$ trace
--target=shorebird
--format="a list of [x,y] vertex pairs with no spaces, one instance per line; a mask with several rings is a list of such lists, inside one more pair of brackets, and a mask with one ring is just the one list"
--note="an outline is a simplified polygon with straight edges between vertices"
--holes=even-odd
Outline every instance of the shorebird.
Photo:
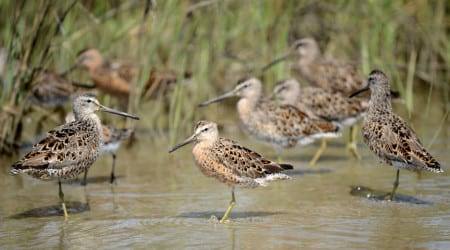
[[64,77],[64,75],[55,72],[49,71],[38,73],[38,75],[35,79],[36,84],[31,90],[29,98],[32,103],[44,107],[53,107],[63,105],[67,103],[72,102],[75,97],[83,93],[89,92],[90,93],[94,93],[92,87],[80,84],[70,80]]
[[[127,62],[121,61],[106,61],[98,50],[93,48],[80,51],[77,56],[77,64],[71,68],[81,67],[87,69],[90,77],[96,86],[103,91],[113,96],[124,99],[128,98],[130,92],[131,82],[138,76],[139,70],[137,66]],[[173,70],[165,69],[158,69],[152,66],[149,77],[143,91],[142,96],[145,100],[165,93],[173,88],[177,81],[177,74]]]
[[315,39],[309,37],[295,41],[289,50],[287,54],[269,63],[263,70],[265,70],[277,63],[297,54],[298,58],[297,64],[293,68],[299,71],[303,78],[312,85],[333,92],[339,92],[347,96],[365,85],[366,81],[363,75],[359,74],[355,66],[345,62],[323,58],[318,45]]
[[232,191],[232,198],[228,207],[220,222],[221,223],[227,222],[227,219],[232,209],[236,203],[234,190],[236,186],[251,188],[261,186],[265,186],[271,181],[289,179],[291,178],[287,175],[280,172],[289,169],[293,169],[292,165],[284,164],[279,164],[266,159],[259,154],[238,144],[237,142],[229,139],[219,137],[218,129],[216,123],[208,121],[199,121],[195,126],[193,135],[169,150],[170,153],[194,141],[192,152],[196,164],[204,175],[208,177],[213,177],[231,187]]
[[61,186],[61,179],[73,178],[85,171],[93,164],[98,157],[101,137],[101,121],[95,113],[97,111],[103,111],[135,119],[140,119],[136,116],[118,111],[101,105],[93,95],[85,94],[77,97],[74,101],[73,113],[74,111],[75,121],[64,124],[48,132],[47,136],[38,143],[33,146],[32,150],[21,159],[12,165],[11,174],[15,175],[20,174],[27,174],[38,179],[45,180],[58,179],[59,191],[59,196],[62,206],[65,218],[67,219],[68,215]]
[[[174,89],[175,85],[177,82],[177,74],[175,71],[168,69],[159,69],[152,67],[150,71],[149,79],[146,84],[142,94],[142,100],[146,100],[160,96],[163,96]],[[191,77],[187,74],[184,75],[187,78]]]
[[[310,37],[306,37],[295,41],[286,55],[274,60],[263,68],[264,71],[279,62],[289,58],[294,55],[298,56],[297,64],[293,68],[294,70],[298,70],[301,76],[309,83],[313,86],[319,87],[328,91],[337,92],[341,93],[346,96],[363,87],[367,84],[366,79],[363,75],[359,73],[356,66],[348,62],[326,58],[322,56],[320,49],[315,39]],[[391,91],[393,97],[398,97],[400,93]]]
[[[298,144],[303,145],[312,143],[315,139],[324,138],[334,138],[340,136],[339,128],[336,124],[322,120],[313,118],[304,112],[290,105],[280,105],[273,101],[263,98],[261,82],[255,78],[247,78],[239,81],[237,85],[233,90],[213,99],[200,104],[199,106],[206,106],[212,103],[220,101],[224,99],[236,96],[241,97],[237,104],[237,110],[240,120],[244,127],[250,134],[254,135],[259,139],[272,145],[276,150],[278,155],[281,148],[293,147]],[[320,157],[316,155],[312,159]]]
[[400,169],[404,169],[417,172],[425,170],[437,173],[443,172],[439,163],[427,152],[411,127],[398,115],[393,111],[391,103],[390,83],[386,75],[382,72],[378,70],[373,70],[368,77],[368,85],[361,89],[353,93],[350,97],[352,97],[370,89],[371,93],[368,110],[364,118],[363,125],[363,138],[365,143],[374,154],[383,162],[397,169],[396,176],[392,191],[389,195],[389,200],[393,201],[395,192],[399,184],[399,173]]
[[113,96],[121,98],[128,98],[130,91],[130,84],[138,74],[138,68],[129,63],[117,61],[111,62],[105,61],[98,49],[90,48],[79,52],[77,56],[77,62],[76,66],[79,66],[88,70],[89,76],[97,87],[103,91]]
[[[115,170],[116,152],[119,148],[123,140],[130,138],[135,131],[132,129],[118,129],[111,126],[102,125],[101,132],[99,155],[105,155],[107,154],[112,156],[112,167],[110,181],[111,185],[115,181],[116,177],[115,176]],[[71,122],[75,120],[74,116],[72,112],[69,112],[66,117],[66,123]],[[87,178],[88,168],[84,173],[83,182],[82,180],[81,185],[87,185]]]
[[89,86],[75,82],[65,77],[64,73],[60,74],[53,71],[45,70],[43,71],[37,72],[32,82],[36,83],[27,95],[27,99],[32,104],[31,109],[36,111],[40,114],[42,114],[37,122],[36,131],[38,133],[42,133],[43,122],[48,118],[52,118],[55,113],[59,115],[59,119],[55,119],[58,124],[64,117],[66,112],[62,105],[73,103],[74,98],[79,95],[85,93],[90,93],[95,94],[96,90]]
[[354,98],[351,99],[339,93],[335,93],[316,87],[309,87],[301,88],[299,82],[295,79],[291,78],[278,82],[275,87],[273,92],[276,98],[279,99],[280,103],[293,105],[306,113],[310,116],[315,117],[339,124],[342,126],[350,126],[350,139],[348,147],[353,156],[359,159],[359,154],[357,153],[356,140],[356,133],[357,129],[353,127],[366,112],[368,106],[368,102],[366,99]]

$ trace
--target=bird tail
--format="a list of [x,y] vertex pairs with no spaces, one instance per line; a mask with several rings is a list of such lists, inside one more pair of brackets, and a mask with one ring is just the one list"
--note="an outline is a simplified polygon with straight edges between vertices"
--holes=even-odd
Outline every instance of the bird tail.
[[21,169],[17,169],[13,168],[10,170],[10,174],[13,175],[17,175],[22,173],[22,170]]
[[431,163],[427,164],[426,169],[427,170],[431,172],[438,173],[440,173],[444,172],[439,163],[433,159],[433,161]]
[[285,170],[289,170],[293,169],[293,166],[289,164],[278,164]]
[[279,173],[273,173],[275,174],[270,174],[262,178],[259,178],[255,179],[255,182],[261,186],[267,186],[268,184],[268,182],[270,182],[278,180],[284,180],[291,179],[291,177],[285,174]]

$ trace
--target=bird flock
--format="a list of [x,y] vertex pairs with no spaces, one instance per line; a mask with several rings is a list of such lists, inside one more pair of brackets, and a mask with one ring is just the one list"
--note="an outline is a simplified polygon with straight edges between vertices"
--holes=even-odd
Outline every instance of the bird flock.
[[[271,95],[264,96],[262,82],[256,77],[243,77],[232,90],[198,105],[206,109],[208,105],[237,96],[236,110],[242,127],[250,136],[267,144],[274,148],[279,158],[277,162],[268,159],[233,140],[220,137],[216,121],[196,121],[192,136],[170,149],[169,154],[184,146],[193,143],[192,154],[196,165],[205,176],[214,178],[230,187],[232,192],[232,200],[219,222],[226,223],[235,204],[235,187],[253,188],[266,185],[272,181],[290,179],[289,171],[295,167],[280,162],[281,149],[307,145],[319,140],[322,144],[309,163],[314,167],[326,149],[327,140],[340,137],[345,126],[350,128],[350,139],[347,147],[353,157],[360,160],[356,145],[357,123],[363,118],[362,133],[364,142],[380,161],[396,169],[396,177],[392,191],[386,194],[386,200],[394,201],[396,190],[399,184],[399,169],[415,171],[425,170],[437,173],[443,172],[441,166],[426,150],[411,127],[392,109],[391,98],[398,96],[390,87],[390,83],[386,75],[380,70],[374,70],[366,77],[359,73],[356,66],[345,62],[323,57],[316,41],[312,38],[303,38],[293,43],[287,54],[268,64],[263,71],[280,61],[293,57],[297,58],[293,66],[308,86],[302,86],[296,78],[286,78],[277,83]],[[100,154],[111,154],[113,159],[110,183],[114,182],[115,153],[122,140],[131,137],[134,131],[130,129],[119,129],[102,124],[95,112],[103,111],[133,119],[140,119],[136,116],[103,106],[95,97],[96,89],[126,102],[132,87],[131,83],[136,75],[136,69],[129,65],[105,61],[97,49],[85,49],[78,54],[76,64],[66,74],[77,68],[85,68],[94,84],[95,90],[74,84],[61,83],[63,78],[49,71],[45,76],[53,78],[57,88],[39,84],[33,88],[30,98],[32,102],[50,106],[73,100],[73,114],[68,115],[64,124],[49,131],[46,137],[33,146],[32,150],[12,165],[11,174],[27,174],[42,180],[58,180],[61,205],[66,219],[68,215],[60,180],[72,178],[84,173],[82,184],[86,184],[87,172]],[[176,81],[176,74],[168,70],[161,78],[157,69],[153,69],[142,96],[152,96],[155,91],[163,93],[171,89]]]

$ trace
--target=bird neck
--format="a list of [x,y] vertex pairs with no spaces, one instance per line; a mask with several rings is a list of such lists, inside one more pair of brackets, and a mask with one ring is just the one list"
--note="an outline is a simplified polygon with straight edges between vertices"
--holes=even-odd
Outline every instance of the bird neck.
[[369,111],[370,109],[387,110],[392,110],[391,99],[391,97],[389,89],[386,91],[372,91],[372,94],[370,98],[369,107]]
[[299,101],[300,94],[300,90],[296,88],[293,88],[293,89],[284,93],[282,99],[281,97],[281,102],[284,104],[294,105],[295,106]]
[[102,134],[102,127],[101,122],[98,116],[94,113],[82,113],[74,112],[76,122],[77,121],[82,120],[86,120],[93,123],[96,127],[100,134]]
[[237,106],[238,114],[239,112],[240,116],[249,114],[250,113],[253,111],[261,100],[261,95],[255,94],[254,95],[243,97],[238,101]]
[[90,62],[85,65],[89,72],[90,75],[95,74],[96,71],[105,64],[102,57],[100,56],[95,56]]
[[320,51],[317,49],[313,49],[307,53],[304,54],[299,56],[298,63],[300,67],[301,68],[307,66],[308,66],[317,62],[322,58]]

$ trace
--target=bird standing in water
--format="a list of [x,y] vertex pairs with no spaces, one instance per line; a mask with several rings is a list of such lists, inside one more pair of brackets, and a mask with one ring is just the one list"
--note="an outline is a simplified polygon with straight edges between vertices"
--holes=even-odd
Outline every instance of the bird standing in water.
[[[116,152],[119,148],[123,140],[130,138],[133,134],[134,130],[132,129],[118,129],[111,126],[102,125],[101,134],[101,139],[100,144],[99,155],[111,154],[112,158],[112,167],[110,181],[111,185],[115,181],[116,177],[115,176],[115,172]],[[71,122],[75,120],[73,113],[69,112],[65,119],[66,123]],[[84,171],[84,176],[81,185],[87,185],[87,178],[88,170]]]
[[136,116],[118,111],[101,105],[93,95],[85,94],[77,97],[74,101],[73,113],[74,111],[75,121],[64,124],[48,132],[47,136],[38,143],[33,146],[32,150],[21,159],[12,165],[11,174],[15,175],[20,174],[28,174],[37,179],[46,180],[58,179],[59,191],[59,196],[62,206],[65,218],[67,219],[68,215],[61,186],[61,179],[66,179],[73,178],[86,171],[95,161],[98,158],[101,139],[101,131],[102,127],[101,122],[95,112],[99,110],[135,119],[140,119]]
[[287,164],[279,164],[266,159],[259,154],[238,144],[238,143],[232,140],[219,137],[218,131],[216,123],[207,121],[198,121],[194,129],[194,134],[184,141],[169,150],[170,153],[187,144],[194,142],[194,146],[192,151],[195,162],[204,175],[215,178],[221,182],[226,184],[232,188],[232,198],[229,206],[220,221],[220,223],[226,222],[229,215],[236,203],[234,191],[235,186],[240,186],[250,188],[261,186],[266,186],[269,181],[289,179],[289,176],[280,172],[294,167]]
[[[201,107],[235,96],[241,97],[237,103],[237,111],[241,122],[245,130],[259,139],[272,145],[276,150],[278,155],[281,148],[293,147],[297,145],[306,145],[311,143],[320,138],[334,138],[340,136],[340,128],[335,124],[321,119],[317,119],[291,105],[280,105],[263,97],[261,82],[255,78],[245,78],[237,82],[237,86],[232,90],[218,97],[205,102],[199,105]],[[318,159],[323,150],[319,150],[313,159]]]
[[[280,102],[282,104],[287,104],[292,105],[305,112],[312,117],[339,124],[341,126],[350,126],[350,141],[347,147],[355,158],[360,158],[357,152],[356,141],[356,130],[354,126],[365,113],[368,106],[368,100],[359,98],[349,98],[340,93],[331,91],[316,87],[309,87],[301,88],[299,82],[293,78],[281,81],[277,83],[273,91],[275,96]],[[325,139],[321,142],[325,143]]]
[[400,169],[406,169],[412,171],[419,171],[426,170],[431,172],[440,173],[443,171],[439,163],[427,152],[411,127],[398,115],[392,110],[391,99],[390,84],[386,75],[382,72],[378,70],[373,70],[368,77],[368,85],[365,87],[353,93],[350,97],[352,97],[370,89],[371,93],[368,110],[364,118],[362,131],[364,141],[372,152],[383,162],[396,168],[397,170],[392,192],[388,194],[389,200],[393,201],[396,190],[399,184],[399,173]]

